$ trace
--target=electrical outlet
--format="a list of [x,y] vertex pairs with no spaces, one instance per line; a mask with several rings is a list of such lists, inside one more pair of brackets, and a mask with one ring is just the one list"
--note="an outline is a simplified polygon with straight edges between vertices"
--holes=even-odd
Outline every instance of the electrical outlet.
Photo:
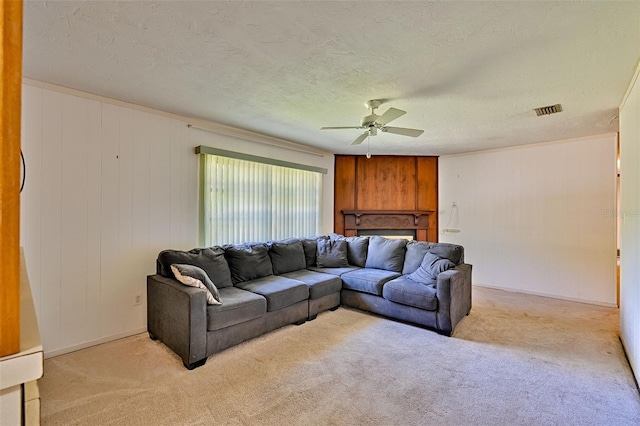
[[133,299],[132,304],[134,306],[141,305],[142,301],[142,294],[138,293],[133,295]]
[[458,207],[457,202],[455,201],[453,201],[453,203],[452,207]]

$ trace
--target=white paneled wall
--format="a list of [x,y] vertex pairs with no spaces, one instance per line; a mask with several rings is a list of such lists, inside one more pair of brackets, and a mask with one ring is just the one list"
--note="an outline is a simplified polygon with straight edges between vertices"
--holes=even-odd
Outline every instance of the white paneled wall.
[[638,72],[632,84],[620,111],[620,131],[621,165],[620,176],[621,203],[620,212],[625,215],[621,217],[620,234],[620,304],[621,316],[620,320],[621,336],[631,365],[638,381],[640,381],[640,229],[640,80],[637,79]]
[[[459,228],[461,233],[441,235],[440,241],[465,245],[465,259],[474,266],[474,284],[575,300],[611,305],[616,304],[616,134],[596,137],[460,155],[439,157],[440,228]],[[452,223],[447,227],[453,201],[459,206],[452,216]]]
[[[79,96],[61,91],[25,84],[23,88],[23,111],[22,146],[26,161],[26,184],[21,197],[21,243],[24,249],[46,356],[51,356],[146,330],[146,275],[155,273],[155,260],[159,251],[168,248],[188,249],[198,246],[198,157],[194,152],[194,146],[205,145],[329,168],[324,184],[323,232],[331,232],[333,203],[333,156],[314,156],[186,127],[186,121],[134,107],[110,102],[91,96]],[[133,306],[135,294],[143,295],[142,305]]]
[[197,245],[197,173],[198,161],[189,142],[187,127],[184,123],[132,109],[25,85],[23,103],[23,147],[27,170],[26,183],[22,197],[22,243],[33,288],[45,352],[49,354],[143,330],[147,324],[145,303],[133,306],[134,294],[145,296],[145,276],[155,270],[155,257],[160,249],[170,247],[190,248]]

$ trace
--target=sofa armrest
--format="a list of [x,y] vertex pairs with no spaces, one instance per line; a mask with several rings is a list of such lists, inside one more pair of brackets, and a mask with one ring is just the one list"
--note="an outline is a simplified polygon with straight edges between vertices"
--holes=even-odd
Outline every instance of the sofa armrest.
[[177,280],[159,275],[149,275],[147,279],[147,323],[148,331],[152,338],[158,339],[180,356],[186,367],[207,359],[207,311],[206,292],[201,289],[182,285]]
[[471,311],[471,279],[472,265],[463,263],[458,265],[453,269],[443,272],[438,275],[436,286],[436,292],[438,300],[437,323],[438,332],[445,335],[450,336],[458,322]]

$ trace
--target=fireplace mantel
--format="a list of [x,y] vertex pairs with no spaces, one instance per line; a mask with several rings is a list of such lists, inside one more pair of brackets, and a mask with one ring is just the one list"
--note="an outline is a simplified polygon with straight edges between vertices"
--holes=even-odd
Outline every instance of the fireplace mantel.
[[342,210],[344,218],[346,236],[353,236],[357,235],[358,230],[372,230],[376,229],[395,230],[415,230],[417,240],[426,240],[429,220],[429,215],[435,212],[432,210]]

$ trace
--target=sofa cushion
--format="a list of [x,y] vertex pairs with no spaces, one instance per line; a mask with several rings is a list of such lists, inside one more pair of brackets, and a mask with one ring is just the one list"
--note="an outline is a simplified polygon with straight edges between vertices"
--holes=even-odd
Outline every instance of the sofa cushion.
[[220,247],[215,246],[208,248],[195,248],[189,251],[173,250],[164,250],[159,253],[157,260],[157,273],[166,277],[175,278],[170,267],[173,264],[188,264],[197,266],[206,272],[207,275],[218,289],[231,286],[232,284],[230,269],[225,256],[225,251]]
[[349,266],[347,255],[347,242],[343,239],[334,239],[320,238],[317,243],[317,267],[345,267]]
[[332,293],[335,293],[340,291],[342,287],[342,281],[339,276],[318,272],[316,272],[304,269],[287,273],[281,276],[303,282],[309,287],[309,299],[317,299]]
[[230,268],[232,281],[234,285],[241,282],[272,275],[273,271],[271,262],[266,244],[260,243],[247,244],[231,245],[224,246],[225,256],[228,262]]
[[236,287],[253,292],[265,297],[267,301],[267,311],[272,312],[291,305],[309,298],[309,290],[307,285],[303,282],[280,276],[271,275],[236,284]]
[[442,272],[455,267],[454,263],[447,259],[444,259],[432,253],[428,252],[425,255],[419,268],[407,276],[408,279],[419,283],[428,284],[436,280],[438,275]]
[[340,276],[346,273],[361,269],[360,267],[355,266],[351,266],[335,268],[331,268],[319,267],[314,266],[306,268],[311,271],[329,274],[337,276]]
[[393,239],[377,236],[370,237],[365,267],[370,268],[382,269],[389,271],[402,272],[405,256],[405,247],[408,241],[404,239]]
[[317,238],[306,238],[301,240],[303,245],[304,253],[305,253],[306,267],[315,266],[317,261],[316,262],[317,250]]
[[296,239],[291,239],[291,240],[268,242],[269,254],[273,270],[273,273],[277,275],[306,268],[306,262],[304,250],[302,242]]
[[184,264],[172,264],[171,269],[176,279],[183,284],[205,290],[208,304],[221,304],[221,301],[218,289],[212,282],[207,275],[206,272],[197,266]]
[[211,305],[207,306],[207,330],[211,331],[220,329],[245,322],[263,316],[266,312],[267,303],[265,298],[257,294],[234,287],[228,287],[219,289],[221,298],[225,301],[223,305]]
[[404,275],[386,283],[383,288],[382,296],[386,299],[401,304],[432,311],[437,309],[438,303],[436,292],[435,281],[427,285],[410,280]]
[[438,255],[439,257],[448,259],[456,265],[463,261],[463,247],[459,245],[444,243],[436,243],[416,241],[407,242],[405,259],[402,271],[403,276],[409,274],[415,271],[421,264],[425,254],[428,252]]
[[369,237],[348,237],[344,238],[347,243],[347,258],[349,264],[357,266],[364,267],[366,263],[369,241]]
[[380,296],[382,295],[382,289],[386,282],[387,282],[401,275],[396,272],[379,269],[361,268],[361,269],[343,274],[341,278],[343,282],[343,288],[372,294]]

